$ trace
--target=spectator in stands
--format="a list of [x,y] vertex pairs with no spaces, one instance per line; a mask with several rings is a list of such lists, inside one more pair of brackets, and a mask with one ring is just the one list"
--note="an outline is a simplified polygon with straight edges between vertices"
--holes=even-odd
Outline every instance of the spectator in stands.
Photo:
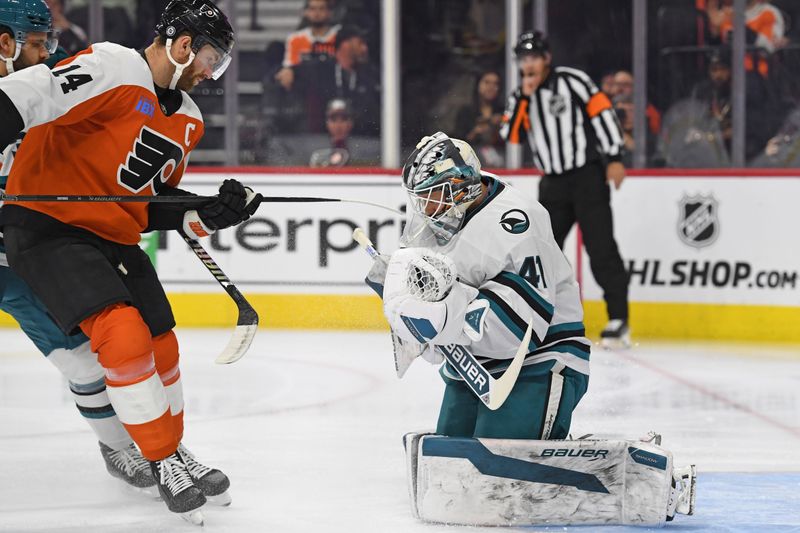
[[614,80],[615,72],[608,72],[602,76],[600,84],[600,89],[611,99],[616,96]]
[[65,14],[65,0],[45,0],[50,9],[52,16],[54,28],[59,31],[59,45],[64,49],[68,56],[70,56],[84,49],[88,46],[88,36],[85,30],[68,19]]
[[489,70],[482,73],[477,79],[472,103],[461,108],[457,113],[455,125],[455,136],[467,140],[477,153],[486,167],[500,167],[504,165],[503,149],[504,143],[499,134],[500,126],[505,105],[500,96],[501,77],[497,72]]
[[[746,34],[746,44],[758,46],[763,51],[759,53],[748,53],[745,58],[745,67],[747,71],[756,71],[763,77],[767,77],[769,65],[766,60],[765,56],[786,45],[788,40],[785,36],[786,26],[783,14],[779,9],[770,4],[770,0],[748,0],[745,14]],[[733,28],[733,9],[731,4],[732,0],[709,0],[706,9],[709,18],[711,35],[723,43],[730,44],[731,40],[730,34]]]
[[[733,131],[733,113],[731,97],[731,48],[723,47],[712,52],[709,58],[708,78],[694,86],[690,97],[673,105],[665,117],[659,151],[668,166],[696,167],[700,168],[729,166]],[[745,106],[746,110],[745,145],[745,158],[749,160],[760,153],[776,128],[775,119],[781,116],[780,103],[770,95],[769,86],[757,72],[748,72],[746,78]]]
[[788,116],[775,136],[768,141],[763,152],[752,161],[749,165],[758,168],[773,167],[783,168],[788,167],[800,167],[800,107],[796,107]]
[[727,54],[723,52],[716,52],[710,57],[707,78],[694,86],[689,97],[673,104],[665,114],[663,127],[659,139],[658,158],[668,167],[702,168],[725,167],[730,165],[731,113],[730,88],[731,73],[729,49]]
[[[745,14],[746,26],[748,30],[747,42],[763,49],[770,53],[788,44],[785,35],[786,26],[783,14],[779,9],[770,4],[770,0],[748,0]],[[728,33],[732,31],[733,23],[733,9],[730,0],[709,0],[706,8],[709,18],[711,35],[730,43]]]
[[305,61],[293,67],[293,82],[290,86],[292,92],[299,96],[303,102],[306,116],[306,132],[324,132],[325,106],[332,98],[341,98],[351,102],[356,135],[377,135],[379,130],[380,110],[380,98],[379,77],[372,66],[368,63],[369,56],[365,37],[359,28],[352,26],[344,26],[337,33],[335,44],[335,61],[323,60]]
[[330,147],[316,150],[312,153],[309,165],[313,167],[338,167],[346,165],[350,158],[348,147],[348,141],[353,129],[353,118],[351,108],[348,102],[343,99],[335,98],[328,103],[326,111],[326,128],[330,141]]
[[704,103],[707,116],[713,120],[719,128],[725,146],[729,153],[732,134],[732,110],[730,93],[731,89],[731,70],[729,48],[713,52],[709,58],[708,78],[695,86],[692,91],[691,99]]
[[623,135],[623,140],[624,150],[622,154],[622,161],[625,167],[631,167],[633,160],[632,155],[635,146],[633,132],[633,123],[634,109],[632,95],[623,95],[621,94],[614,97],[613,102],[614,108],[620,123]]
[[309,59],[319,59],[319,56],[332,57],[335,53],[335,39],[340,26],[331,24],[332,14],[329,0],[306,0],[304,12],[304,21],[309,25],[290,34],[286,40],[285,53],[282,67],[274,77],[286,90],[290,90],[294,80],[294,72],[292,68]]
[[353,129],[353,119],[351,107],[346,100],[337,98],[330,101],[327,106],[326,113],[326,128],[330,137],[331,147],[347,149],[347,141]]
[[[612,98],[619,98],[622,100],[630,100],[632,103],[633,95],[634,81],[632,73],[623,69],[614,73],[613,90]],[[661,117],[659,110],[651,103],[647,103],[646,116],[650,133],[654,135],[659,134]]]

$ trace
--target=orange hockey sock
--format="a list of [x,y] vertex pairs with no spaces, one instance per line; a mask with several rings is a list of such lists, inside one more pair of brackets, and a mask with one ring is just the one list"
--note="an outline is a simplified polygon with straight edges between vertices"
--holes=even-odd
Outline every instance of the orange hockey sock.
[[81,322],[81,328],[90,339],[92,350],[98,354],[98,359],[105,370],[105,379],[109,398],[119,418],[146,458],[150,460],[159,460],[175,452],[178,443],[166,393],[160,378],[156,373],[153,345],[149,330],[136,308],[117,302]]
[[166,392],[170,407],[176,439],[179,443],[183,435],[183,422],[184,404],[182,386],[179,365],[179,351],[178,342],[175,333],[171,330],[166,333],[152,338],[156,368]]

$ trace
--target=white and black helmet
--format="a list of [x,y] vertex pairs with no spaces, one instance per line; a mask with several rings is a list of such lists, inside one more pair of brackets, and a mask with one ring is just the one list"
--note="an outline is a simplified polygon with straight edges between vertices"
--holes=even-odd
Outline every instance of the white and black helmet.
[[409,196],[411,214],[421,218],[436,237],[440,244],[447,242],[460,230],[466,210],[469,206],[481,193],[481,168],[479,159],[468,143],[458,139],[452,139],[443,132],[438,132],[422,139],[408,158],[403,168],[403,183]]

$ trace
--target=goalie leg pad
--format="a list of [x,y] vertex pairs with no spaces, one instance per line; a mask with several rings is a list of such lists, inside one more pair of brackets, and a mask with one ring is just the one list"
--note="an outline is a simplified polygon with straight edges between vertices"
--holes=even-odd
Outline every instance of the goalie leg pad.
[[457,438],[423,435],[415,439],[406,437],[410,490],[415,517],[431,522],[483,526],[570,525],[606,524],[663,526],[666,522],[673,477],[672,453],[653,444],[636,441],[603,440],[550,441]]

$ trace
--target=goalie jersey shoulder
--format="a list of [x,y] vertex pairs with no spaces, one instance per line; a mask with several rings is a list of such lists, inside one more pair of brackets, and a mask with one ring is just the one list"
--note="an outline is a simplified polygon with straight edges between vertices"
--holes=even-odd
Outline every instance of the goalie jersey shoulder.
[[[454,259],[460,266],[459,272],[463,273],[464,260],[471,256],[473,264],[476,254],[481,257],[481,268],[483,275],[489,278],[504,270],[514,270],[517,262],[524,260],[524,257],[517,257],[544,247],[549,248],[554,245],[549,216],[544,207],[527,194],[505,183],[495,176],[484,172],[484,177],[488,182],[489,188],[487,196],[483,203],[470,213],[461,231],[454,255]],[[485,278],[469,280],[471,284],[484,282]],[[478,265],[472,264],[471,271]]]

